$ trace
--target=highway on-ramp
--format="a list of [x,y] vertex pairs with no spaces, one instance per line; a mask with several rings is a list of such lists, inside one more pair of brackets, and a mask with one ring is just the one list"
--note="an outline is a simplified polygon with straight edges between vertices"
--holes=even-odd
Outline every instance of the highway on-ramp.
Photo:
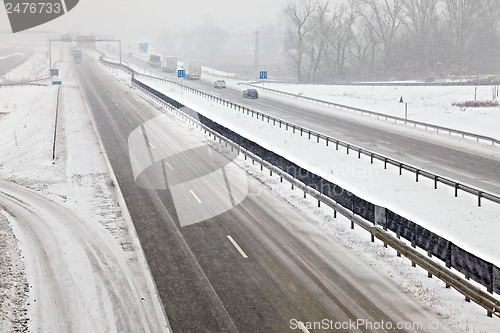
[[[319,322],[343,325],[343,332],[355,331],[366,332],[430,331],[428,326],[441,320],[434,312],[406,293],[393,282],[337,243],[336,239],[326,233],[307,216],[278,197],[257,181],[241,174],[229,158],[217,157],[219,153],[194,135],[194,129],[184,129],[174,117],[164,114],[105,71],[97,61],[88,58],[80,65],[75,65],[80,87],[89,108],[138,234],[173,332],[283,332],[299,330],[297,322]],[[403,323],[423,323],[415,329],[396,329]],[[310,332],[329,331],[324,327]],[[445,326],[438,326],[441,333]]]

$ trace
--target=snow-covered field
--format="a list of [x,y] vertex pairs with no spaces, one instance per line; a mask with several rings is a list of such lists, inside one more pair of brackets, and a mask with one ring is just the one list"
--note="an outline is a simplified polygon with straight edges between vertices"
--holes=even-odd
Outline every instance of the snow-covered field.
[[[52,159],[57,86],[0,88],[0,214],[0,241],[10,250],[0,253],[2,283],[0,285],[0,332],[27,331],[52,332],[56,331],[95,332],[141,331],[160,332],[168,331],[168,326],[144,257],[129,217],[119,204],[119,194],[110,176],[81,94],[69,63],[60,62],[59,67],[64,75],[61,91],[56,146],[56,160]],[[21,78],[39,75],[39,67],[28,61],[9,77]]]
[[[401,96],[407,104],[408,119],[455,129],[500,139],[500,106],[475,108],[455,106],[452,104],[470,101],[499,101],[498,92],[498,86],[373,86],[339,85],[330,86],[324,85],[290,84],[268,82],[258,84],[263,87],[312,98],[389,115],[404,118],[405,114],[405,104],[399,103]],[[350,112],[331,108],[332,112]]]

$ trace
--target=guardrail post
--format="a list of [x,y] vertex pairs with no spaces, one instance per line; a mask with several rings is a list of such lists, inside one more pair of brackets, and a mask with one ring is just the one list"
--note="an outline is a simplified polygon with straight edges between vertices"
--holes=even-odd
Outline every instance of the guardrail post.
[[346,146],[347,150],[347,154],[349,154],[349,150],[350,146],[348,143]]
[[329,146],[329,137],[326,137],[326,146]]
[[456,182],[454,186],[455,192],[455,197],[459,196],[458,195],[458,190],[459,184],[457,183]]
[[309,129],[308,138],[309,140],[311,137],[311,132]]
[[288,131],[288,123],[286,123],[286,131]]
[[402,163],[400,163],[399,166],[399,175],[402,175]]
[[318,132],[317,137],[317,143],[319,143],[320,135]]
[[351,218],[351,229],[354,229],[354,222]]
[[360,159],[361,155],[361,150],[359,147],[358,152],[358,159]]
[[337,139],[336,141],[336,149],[337,151],[339,146],[339,142]]
[[372,151],[370,154],[370,160],[371,164],[373,164],[374,154]]
[[[397,240],[398,239],[400,239],[400,233],[399,229],[396,233]],[[398,250],[397,253],[397,257],[401,257],[401,254]]]
[[421,170],[417,169],[416,170],[415,172],[416,176],[416,182],[418,182],[419,171]]
[[[428,250],[428,255],[430,259],[432,256],[431,250]],[[432,278],[432,273],[430,272],[428,272],[428,278]]]
[[437,189],[437,175],[434,175],[434,189]]
[[481,207],[481,202],[482,192],[480,191],[478,191],[478,207]]

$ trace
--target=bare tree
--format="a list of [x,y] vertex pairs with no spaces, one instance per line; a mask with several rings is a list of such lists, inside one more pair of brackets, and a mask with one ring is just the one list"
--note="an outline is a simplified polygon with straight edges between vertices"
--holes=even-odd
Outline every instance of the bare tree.
[[437,9],[438,0],[407,0],[404,5],[405,15],[407,19],[407,25],[409,29],[422,45],[426,45],[431,36],[436,29],[438,20]]
[[403,40],[399,43],[406,49],[398,51],[402,54],[406,61],[405,65],[408,71],[422,75],[426,75],[433,71],[433,67],[437,66],[436,59],[436,53],[439,53],[443,48],[439,48],[435,47],[438,42],[439,28],[438,4],[440,0],[407,0],[404,4],[405,19],[404,23],[407,30]]
[[295,67],[296,75],[298,82],[302,81],[303,77],[302,73],[303,69],[303,60],[307,43],[307,37],[313,28],[312,19],[317,7],[316,1],[312,0],[308,0],[301,4],[296,1],[290,1],[286,7],[284,13],[290,25],[287,30],[286,50]]
[[359,22],[354,26],[353,31],[354,40],[350,47],[350,53],[352,56],[352,62],[358,73],[362,78],[367,78],[374,74],[375,64],[375,58],[378,41],[370,25],[364,20]]
[[482,8],[484,4],[484,0],[443,0],[445,7],[444,15],[447,20],[454,39],[454,42],[458,50],[463,50],[473,34],[478,27],[478,24],[481,19]]
[[326,3],[318,3],[316,11],[312,22],[314,27],[311,34],[310,42],[308,46],[308,54],[310,62],[309,75],[309,80],[316,81],[318,78],[318,71],[320,68],[320,64],[323,63],[328,55],[329,40],[332,30],[334,30],[337,20],[337,13],[333,12],[330,16],[329,3],[325,2]]
[[351,48],[357,41],[356,36],[353,31],[356,23],[361,13],[358,5],[356,1],[352,0],[346,5],[343,5],[339,8],[337,16],[338,16],[338,23],[335,28],[334,35],[335,37],[332,44],[335,51],[335,65],[338,74],[343,75],[345,70],[345,64]]
[[403,10],[404,0],[358,0],[369,10],[365,10],[362,15],[369,26],[379,41],[378,45],[382,47],[381,51],[384,61],[389,61],[393,46],[395,42],[397,32],[400,27],[403,20]]

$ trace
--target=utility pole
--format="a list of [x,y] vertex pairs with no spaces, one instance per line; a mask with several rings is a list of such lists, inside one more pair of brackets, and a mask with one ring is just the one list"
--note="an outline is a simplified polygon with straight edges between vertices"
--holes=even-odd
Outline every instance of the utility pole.
[[257,30],[255,33],[256,35],[255,44],[255,48],[254,65],[254,69],[255,73],[257,73],[259,69],[259,33]]

